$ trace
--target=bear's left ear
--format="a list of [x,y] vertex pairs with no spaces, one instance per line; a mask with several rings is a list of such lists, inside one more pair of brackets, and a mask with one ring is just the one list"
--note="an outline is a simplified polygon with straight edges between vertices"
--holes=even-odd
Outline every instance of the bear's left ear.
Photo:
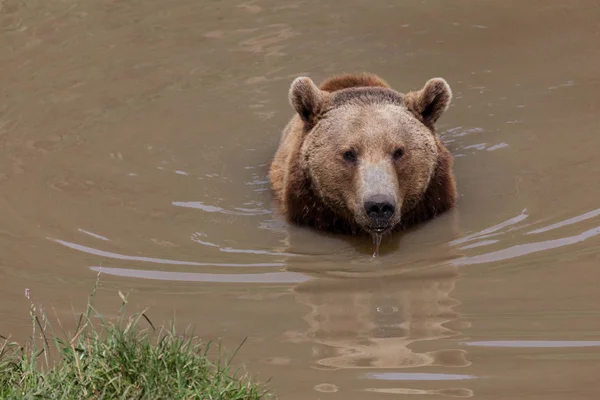
[[311,79],[307,77],[297,77],[292,83],[289,92],[289,101],[292,106],[307,126],[311,127],[315,124],[319,114],[322,110],[325,102],[328,96],[328,93],[319,89]]
[[408,109],[424,123],[428,127],[434,131],[434,124],[448,107],[452,98],[452,93],[449,85],[443,78],[431,78],[420,91],[410,92],[405,95],[405,101]]

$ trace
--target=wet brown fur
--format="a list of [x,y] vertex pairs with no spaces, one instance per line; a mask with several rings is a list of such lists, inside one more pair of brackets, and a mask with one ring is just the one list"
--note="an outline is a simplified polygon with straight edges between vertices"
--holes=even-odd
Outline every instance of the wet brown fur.
[[402,105],[420,121],[434,135],[437,157],[426,191],[406,211],[402,210],[402,221],[394,230],[406,228],[425,221],[453,207],[457,196],[455,182],[452,171],[452,156],[435,133],[435,122],[445,109],[426,109],[435,100],[450,101],[443,96],[450,96],[434,81],[428,82],[426,95],[420,95],[420,91],[402,94],[391,89],[387,83],[377,76],[369,74],[352,75],[348,74],[326,79],[318,88],[322,91],[316,99],[313,95],[314,91],[300,81],[295,90],[302,94],[300,101],[292,98],[292,103],[299,112],[293,117],[284,130],[279,148],[270,166],[269,175],[272,191],[283,215],[291,222],[328,231],[342,233],[358,233],[362,230],[349,209],[341,204],[332,204],[324,201],[302,158],[302,148],[306,138],[322,116],[332,109],[347,104],[389,104]]
[[370,74],[362,73],[364,74],[345,74],[326,79],[320,86],[320,89],[329,92],[339,91],[340,90],[353,87],[380,87],[389,88],[389,85],[383,80],[377,76]]

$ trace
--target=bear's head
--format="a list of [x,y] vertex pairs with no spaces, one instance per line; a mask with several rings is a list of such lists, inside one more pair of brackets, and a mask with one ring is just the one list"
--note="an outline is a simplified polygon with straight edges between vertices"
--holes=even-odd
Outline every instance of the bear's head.
[[314,191],[321,201],[341,217],[371,233],[384,233],[390,231],[401,223],[402,217],[419,203],[424,195],[436,170],[439,151],[434,125],[449,105],[452,96],[451,89],[444,79],[436,78],[429,80],[421,90],[402,94],[391,89],[383,81],[361,86],[355,82],[344,86],[343,81],[325,83],[319,88],[309,77],[299,77],[292,82],[288,98],[304,125],[302,143],[299,159],[299,166],[310,179]]

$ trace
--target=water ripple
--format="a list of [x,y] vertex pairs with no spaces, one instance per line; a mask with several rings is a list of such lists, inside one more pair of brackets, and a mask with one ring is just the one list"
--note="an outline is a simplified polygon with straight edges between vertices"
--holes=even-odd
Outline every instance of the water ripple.
[[459,380],[473,379],[477,377],[471,375],[457,374],[429,373],[376,373],[366,373],[367,378],[372,379],[394,381],[436,381]]
[[469,346],[486,347],[497,347],[520,348],[558,348],[581,347],[600,347],[600,341],[531,341],[523,340],[521,341],[485,341],[465,342],[465,344]]
[[221,207],[209,205],[203,203],[199,201],[192,201],[188,202],[172,202],[173,206],[198,209],[206,212],[213,213],[220,213],[230,215],[254,216],[259,215],[271,214],[271,210],[257,208],[253,209],[241,208],[235,208],[232,210],[227,210]]
[[139,261],[160,264],[199,266],[236,267],[283,267],[284,263],[221,263],[201,262],[174,260],[149,257],[124,255],[105,251],[57,239],[47,238],[50,240],[73,249],[95,255],[110,258],[132,261]]
[[506,260],[533,253],[557,248],[581,242],[600,234],[600,226],[588,230],[573,236],[557,239],[545,241],[524,244],[512,246],[508,248],[492,252],[475,256],[462,258],[452,261],[450,265],[457,266],[461,266],[478,264]]
[[129,269],[121,268],[112,268],[93,266],[89,268],[94,271],[117,276],[156,280],[171,281],[200,282],[227,283],[300,283],[311,279],[307,276],[299,273],[289,272],[279,272],[248,274],[220,274],[179,272]]
[[536,234],[549,231],[557,228],[567,226],[579,222],[589,219],[593,218],[600,215],[600,208],[595,210],[594,210],[572,218],[541,228],[530,231],[526,233],[527,235],[532,234]]

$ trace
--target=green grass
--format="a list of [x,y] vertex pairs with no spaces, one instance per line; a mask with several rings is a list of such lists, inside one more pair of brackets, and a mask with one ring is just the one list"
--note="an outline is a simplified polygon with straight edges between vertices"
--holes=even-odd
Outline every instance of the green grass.
[[176,333],[174,328],[162,328],[157,330],[144,312],[125,317],[126,297],[119,293],[123,301],[117,322],[106,322],[94,308],[93,303],[97,287],[97,283],[84,312],[80,317],[74,335],[66,334],[59,321],[61,335],[57,334],[43,310],[37,310],[32,302],[30,313],[33,327],[33,337],[25,347],[3,337],[0,341],[0,399],[197,399],[249,400],[270,398],[264,386],[231,369],[231,360],[222,361],[222,356],[217,356],[217,362],[209,360],[210,343],[204,344],[196,337],[186,334],[187,338]]

